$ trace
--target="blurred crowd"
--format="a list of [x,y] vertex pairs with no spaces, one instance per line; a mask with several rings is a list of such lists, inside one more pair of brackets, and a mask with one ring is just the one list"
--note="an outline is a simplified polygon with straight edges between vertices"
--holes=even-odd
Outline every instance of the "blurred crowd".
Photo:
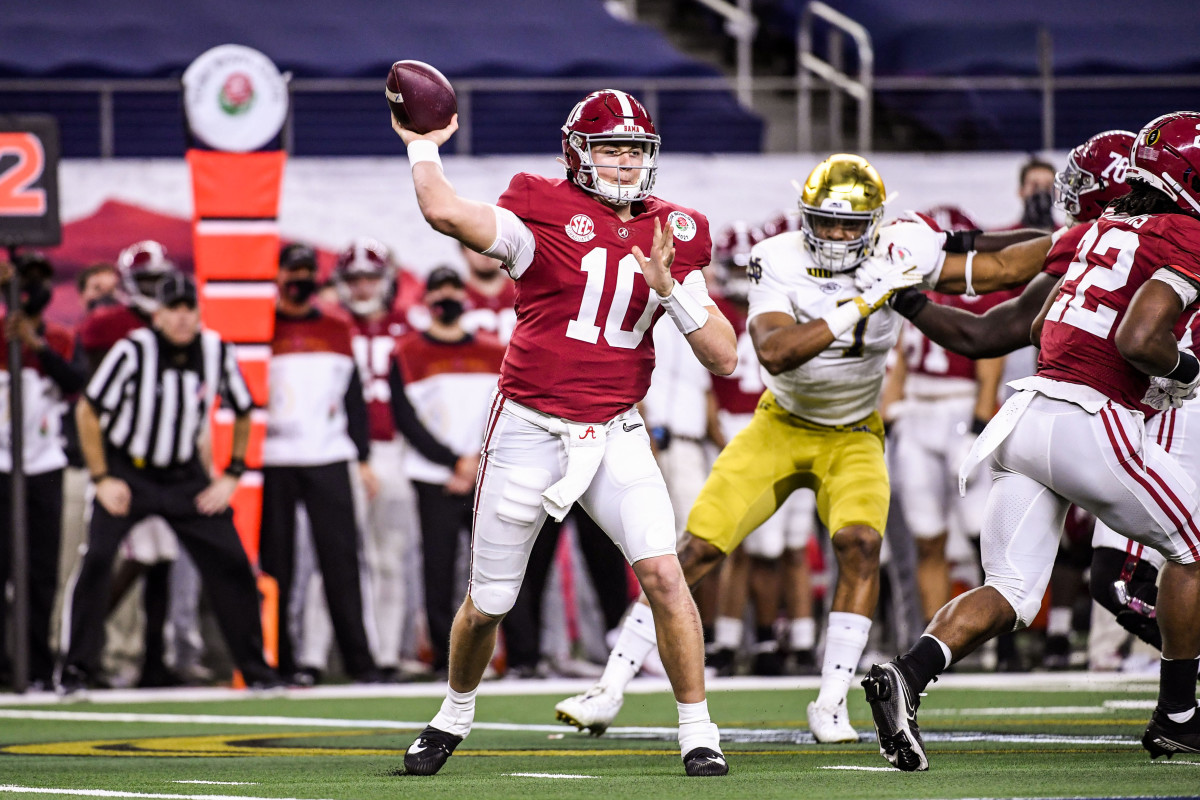
[[[259,682],[307,686],[328,682],[388,682],[445,677],[451,621],[467,580],[473,492],[489,402],[516,317],[514,284],[499,263],[463,247],[461,260],[417,276],[378,241],[360,238],[341,250],[331,275],[322,280],[314,248],[296,241],[281,248],[262,473],[262,526],[257,568],[279,585],[276,673]],[[140,241],[77,276],[85,318],[73,331],[41,318],[55,288],[54,265],[34,252],[5,263],[0,279],[20,281],[20,307],[7,309],[2,335],[23,349],[25,470],[27,477],[30,678],[35,688],[148,687],[226,683],[254,632],[214,621],[212,598],[229,590],[222,572],[202,572],[164,515],[149,514],[123,536],[109,580],[80,584],[97,481],[82,453],[74,409],[109,350],[138,328],[159,328],[162,304],[196,305],[194,290],[162,288],[178,275],[169,253],[158,242]],[[960,500],[956,466],[1005,396],[1005,381],[1034,373],[1033,349],[978,362],[949,353],[907,323],[890,365],[881,411],[886,422],[894,504],[883,559],[906,547],[916,570],[886,573],[916,590],[923,623],[953,596],[981,583],[979,532],[988,477],[979,473]],[[816,674],[834,567],[810,490],[801,490],[695,591],[705,631],[708,667],[718,675]],[[658,325],[654,333],[657,361],[643,413],[681,528],[720,448],[747,424],[765,387],[746,327],[749,248],[769,236],[800,227],[794,209],[767,220],[739,220],[717,235],[708,288],[739,336],[737,372],[714,377],[696,361],[675,325]],[[619,551],[578,507],[561,523],[550,521],[539,537],[515,608],[506,616],[490,673],[496,677],[597,676],[637,583]],[[1093,520],[1080,511],[1069,520],[1042,613],[1029,629],[1006,637],[961,668],[1009,671],[1078,668],[1133,670],[1152,662],[1134,636],[1093,610],[1087,582]],[[1020,166],[1014,227],[1055,230],[1055,166],[1033,158]],[[72,650],[71,607],[82,603],[106,619],[94,654],[62,664]],[[5,413],[0,484],[4,537],[0,579],[8,577],[11,430]],[[968,210],[942,206],[924,211],[943,230],[978,229]],[[0,606],[0,686],[11,683],[12,628]],[[980,313],[1020,291],[973,298],[930,297]],[[870,650],[890,652],[898,646],[894,625],[874,625]],[[895,617],[903,587],[884,592],[879,615]],[[7,406],[8,372],[0,377]]]

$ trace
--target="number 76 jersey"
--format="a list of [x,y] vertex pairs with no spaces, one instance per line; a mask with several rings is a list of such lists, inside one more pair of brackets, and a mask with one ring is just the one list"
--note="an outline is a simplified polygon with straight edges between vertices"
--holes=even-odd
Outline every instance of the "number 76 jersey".
[[1150,379],[1122,357],[1115,343],[1115,334],[1137,290],[1161,268],[1167,268],[1200,287],[1200,220],[1180,214],[1129,216],[1106,213],[1084,233],[1042,329],[1038,376],[1088,386],[1128,408],[1146,410],[1141,403]]
[[497,204],[515,214],[532,233],[536,245],[532,262],[516,278],[516,323],[502,366],[499,390],[506,397],[551,415],[579,422],[607,422],[645,398],[654,364],[654,349],[649,330],[664,314],[656,293],[649,287],[631,250],[636,244],[646,256],[651,252],[655,220],[675,237],[675,257],[670,273],[706,305],[711,305],[699,270],[709,262],[712,248],[707,218],[698,213],[652,197],[634,206],[635,216],[628,221],[572,183],[523,173],[516,175]]

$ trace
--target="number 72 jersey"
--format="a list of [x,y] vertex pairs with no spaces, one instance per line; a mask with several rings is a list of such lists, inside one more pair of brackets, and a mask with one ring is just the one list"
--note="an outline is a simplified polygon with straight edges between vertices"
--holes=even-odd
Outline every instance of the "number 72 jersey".
[[1161,268],[1170,268],[1195,283],[1200,276],[1200,220],[1180,214],[1129,216],[1106,214],[1084,233],[1042,328],[1038,375],[1055,380],[1086,385],[1129,408],[1144,409],[1141,403],[1150,379],[1122,357],[1115,343],[1115,334],[1137,290]]
[[649,330],[665,313],[630,250],[636,245],[646,256],[651,252],[655,220],[675,237],[675,257],[670,273],[710,306],[700,269],[709,263],[712,248],[707,219],[698,213],[651,197],[635,206],[635,217],[625,222],[613,210],[568,181],[522,173],[515,176],[497,204],[513,212],[533,234],[535,245],[533,260],[516,278],[516,323],[502,367],[499,388],[504,396],[548,414],[580,422],[607,422],[645,398],[654,364],[654,349]]

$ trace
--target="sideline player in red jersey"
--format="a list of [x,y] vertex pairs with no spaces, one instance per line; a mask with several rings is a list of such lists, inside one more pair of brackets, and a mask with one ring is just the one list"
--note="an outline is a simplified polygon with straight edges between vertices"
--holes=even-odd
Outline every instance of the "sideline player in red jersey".
[[709,299],[701,272],[712,252],[706,217],[652,196],[659,145],[654,125],[641,102],[619,90],[602,90],[589,95],[574,107],[561,131],[566,178],[550,179],[527,173],[517,174],[496,205],[460,198],[442,172],[437,148],[457,130],[457,118],[443,129],[419,136],[393,120],[393,126],[407,146],[418,204],[433,228],[503,262],[517,284],[517,323],[508,347],[486,431],[475,503],[471,584],[452,628],[448,695],[441,709],[405,754],[408,773],[436,773],[472,727],[477,686],[493,650],[497,625],[515,601],[532,544],[548,514],[560,519],[577,500],[625,553],[651,602],[663,658],[679,706],[681,750],[687,775],[724,775],[728,770],[705,700],[701,624],[675,552],[675,525],[665,484],[654,460],[645,426],[635,405],[645,394],[655,358],[649,328],[666,312],[685,335],[697,358],[715,374],[731,374],[737,362],[733,329]]
[[885,759],[904,771],[926,770],[929,763],[915,718],[921,691],[952,663],[996,635],[1026,625],[1039,609],[1068,506],[1073,502],[1114,528],[1160,551],[1166,557],[1157,611],[1163,642],[1158,705],[1141,742],[1152,756],[1200,751],[1200,720],[1196,700],[1200,631],[1193,622],[1200,609],[1200,527],[1195,519],[1199,498],[1195,481],[1155,442],[1144,436],[1141,409],[1176,407],[1193,395],[1200,380],[1200,360],[1179,346],[1174,329],[1184,311],[1196,305],[1200,287],[1200,113],[1180,112],[1159,117],[1141,130],[1133,145],[1127,178],[1131,192],[1115,201],[1080,241],[1076,257],[1033,323],[1032,340],[1042,348],[1037,375],[1013,383],[1017,390],[978,439],[959,476],[991,455],[995,479],[982,536],[986,585],[960,596],[939,611],[922,637],[905,655],[870,670],[863,682]]

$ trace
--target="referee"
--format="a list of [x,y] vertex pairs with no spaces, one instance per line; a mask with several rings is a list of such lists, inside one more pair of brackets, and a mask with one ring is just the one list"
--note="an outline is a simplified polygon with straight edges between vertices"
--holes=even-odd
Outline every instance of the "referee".
[[[238,368],[233,347],[211,331],[201,331],[195,284],[185,274],[173,273],[158,286],[159,309],[153,313],[153,327],[133,331],[110,350],[91,379],[76,409],[81,448],[95,488],[86,550],[65,615],[70,619],[69,638],[58,689],[63,695],[81,691],[96,676],[103,640],[112,563],[120,542],[136,522],[154,513],[166,519],[196,564],[233,659],[251,688],[273,688],[283,684],[265,661],[255,576],[235,530],[229,503],[244,469],[253,401]],[[218,396],[236,411],[231,464],[219,478],[211,479],[199,456],[198,441],[208,423],[210,409]]]

